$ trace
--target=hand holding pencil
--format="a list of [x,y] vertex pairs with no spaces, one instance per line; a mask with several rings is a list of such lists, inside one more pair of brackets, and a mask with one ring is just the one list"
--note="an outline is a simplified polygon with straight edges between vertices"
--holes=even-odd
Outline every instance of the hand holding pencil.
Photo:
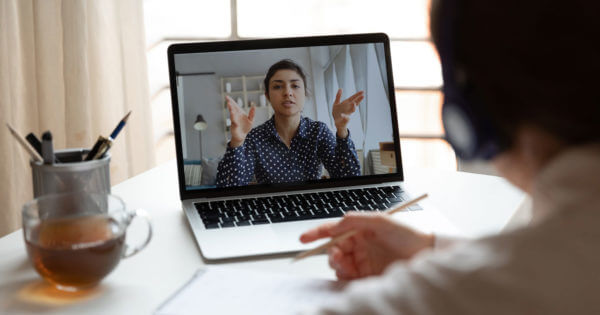
[[[330,266],[334,269],[339,279],[346,280],[381,274],[387,266],[395,261],[410,258],[422,250],[433,246],[433,236],[416,231],[391,219],[389,215],[394,209],[390,209],[387,213],[349,213],[341,221],[325,224],[304,233],[300,238],[301,242],[307,243],[324,238],[332,238],[333,242],[327,243],[312,250],[298,255],[296,259],[301,259],[303,254],[321,252],[328,248]],[[420,200],[427,195],[419,197],[416,201]]]

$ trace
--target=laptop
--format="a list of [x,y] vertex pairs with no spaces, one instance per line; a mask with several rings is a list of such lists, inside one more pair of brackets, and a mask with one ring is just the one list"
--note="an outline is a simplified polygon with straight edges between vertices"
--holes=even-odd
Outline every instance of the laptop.
[[[296,252],[313,248],[320,243],[302,244],[298,241],[300,234],[323,223],[339,220],[348,211],[378,212],[395,206],[417,195],[407,190],[404,182],[391,61],[389,39],[384,33],[174,44],[168,48],[168,58],[180,196],[184,212],[201,253],[206,260],[213,260]],[[433,209],[424,201],[394,216],[406,224],[422,230],[451,231],[456,230],[441,213]],[[363,90],[363,97],[353,112],[347,111],[346,133],[338,134],[333,114],[337,93],[341,90],[340,103]],[[283,137],[278,127],[285,122],[298,128],[292,139]],[[298,93],[291,104],[280,102],[283,89]],[[239,116],[250,121],[250,128],[243,129]],[[272,67],[276,70],[267,83],[264,78]],[[245,136],[240,142],[240,129]]]

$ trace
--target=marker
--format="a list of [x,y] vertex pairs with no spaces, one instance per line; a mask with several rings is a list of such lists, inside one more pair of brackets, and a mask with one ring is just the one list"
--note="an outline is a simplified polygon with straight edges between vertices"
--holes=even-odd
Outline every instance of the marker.
[[45,164],[53,164],[55,159],[54,156],[53,144],[52,139],[52,134],[49,132],[51,131],[47,131],[43,133],[42,138],[42,155],[44,163]]
[[[42,144],[38,138],[36,137],[34,133],[29,133],[26,137],[26,139],[29,143],[35,150],[37,152],[41,155],[42,155]],[[59,163],[61,162],[55,154],[54,159],[54,163]]]
[[39,139],[33,133],[29,133],[26,137],[26,139],[29,143],[35,150],[37,152],[41,155],[42,153],[42,145]]

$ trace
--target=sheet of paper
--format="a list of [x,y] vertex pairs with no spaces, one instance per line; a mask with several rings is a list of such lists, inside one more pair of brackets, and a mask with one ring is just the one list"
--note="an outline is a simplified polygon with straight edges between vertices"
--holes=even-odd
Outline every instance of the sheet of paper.
[[321,304],[333,302],[338,296],[344,284],[339,282],[273,273],[217,267],[211,267],[197,272],[190,281],[174,294],[156,310],[156,315],[193,314],[296,314],[304,310],[311,309]]

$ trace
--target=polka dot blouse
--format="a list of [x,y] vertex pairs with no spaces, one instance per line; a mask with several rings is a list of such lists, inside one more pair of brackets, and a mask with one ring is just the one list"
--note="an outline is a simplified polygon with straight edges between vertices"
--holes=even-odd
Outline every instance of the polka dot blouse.
[[321,179],[323,164],[332,178],[359,176],[360,172],[359,160],[354,145],[349,135],[344,139],[336,137],[324,123],[304,117],[301,118],[297,134],[292,139],[289,149],[280,138],[275,128],[274,117],[271,119],[250,131],[242,145],[233,149],[228,146],[225,154],[218,167],[216,186],[221,187],[242,186],[247,185],[255,179],[258,184],[269,183],[296,182]]

